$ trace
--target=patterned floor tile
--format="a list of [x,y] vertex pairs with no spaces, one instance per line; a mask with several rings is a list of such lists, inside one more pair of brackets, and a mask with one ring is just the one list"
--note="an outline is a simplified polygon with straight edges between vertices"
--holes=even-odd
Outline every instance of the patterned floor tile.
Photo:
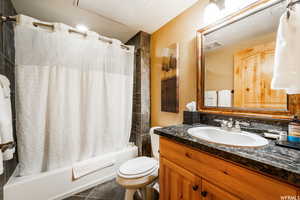
[[78,196],[83,197],[87,197],[93,190],[95,188],[91,188],[89,189],[84,191],[77,194],[75,195]]
[[[119,185],[117,184],[115,180],[112,180],[107,182],[90,189],[65,199],[63,200],[123,200],[125,196],[125,189]],[[155,191],[153,195],[153,200],[158,200],[159,198],[158,194]],[[135,198],[135,200],[141,200],[136,193]]]
[[112,180],[102,184],[95,187],[82,192],[74,195],[68,198],[64,199],[65,200],[123,200],[124,198],[125,193],[125,189],[118,185],[115,181],[116,180]]
[[100,185],[96,187],[95,188],[88,196],[88,199],[103,200],[123,200],[124,198],[125,193],[125,189],[117,184],[115,181],[115,180],[108,182]]

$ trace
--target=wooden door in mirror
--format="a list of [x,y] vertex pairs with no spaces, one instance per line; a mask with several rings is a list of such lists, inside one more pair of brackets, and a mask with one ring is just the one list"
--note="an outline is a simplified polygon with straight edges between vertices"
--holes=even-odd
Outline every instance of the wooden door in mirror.
[[274,62],[275,42],[264,43],[250,48],[244,49],[235,54],[234,55],[234,101],[234,107],[245,108],[255,108],[270,109],[287,110],[287,93],[283,90],[272,90],[271,87],[272,73],[268,73],[273,71]]

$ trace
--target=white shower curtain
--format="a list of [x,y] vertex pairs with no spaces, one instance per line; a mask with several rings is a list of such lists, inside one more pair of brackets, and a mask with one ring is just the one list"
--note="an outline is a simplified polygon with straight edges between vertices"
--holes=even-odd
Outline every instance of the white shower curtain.
[[94,32],[88,32],[86,37],[78,34],[72,34],[68,32],[71,27],[54,22],[54,30],[33,26],[33,22],[39,21],[32,18],[20,15],[15,30],[16,64],[16,85],[17,135],[20,176],[38,173],[70,165],[75,162],[121,149],[128,145],[131,125],[134,58],[134,50],[131,46],[128,51],[120,47],[121,41],[113,40],[112,44],[100,41],[99,35]]

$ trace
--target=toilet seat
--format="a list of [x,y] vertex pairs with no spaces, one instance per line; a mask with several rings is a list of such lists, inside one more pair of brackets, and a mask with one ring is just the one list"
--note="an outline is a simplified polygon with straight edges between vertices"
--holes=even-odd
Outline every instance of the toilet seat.
[[158,161],[152,158],[148,157],[139,157],[128,161],[121,165],[120,169],[119,167],[118,175],[123,178],[138,178],[149,175],[153,174],[157,174],[158,168],[159,168]]
[[157,166],[152,169],[152,170],[137,174],[134,174],[130,175],[124,174],[119,171],[118,174],[120,177],[130,179],[134,179],[144,177],[150,175],[152,175],[157,176],[158,172],[157,174],[159,167],[160,166]]

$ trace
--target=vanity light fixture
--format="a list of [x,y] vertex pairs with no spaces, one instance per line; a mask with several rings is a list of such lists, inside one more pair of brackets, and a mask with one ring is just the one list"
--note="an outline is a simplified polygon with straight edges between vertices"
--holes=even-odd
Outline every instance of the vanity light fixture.
[[203,19],[205,24],[209,24],[217,20],[220,16],[221,11],[216,2],[217,1],[210,0],[209,4],[206,7],[204,11],[204,15]]
[[241,1],[231,0],[209,0],[209,4],[206,7],[204,11],[204,23],[207,24],[213,23],[215,21],[230,14],[239,9],[241,9],[257,1],[258,0],[245,0]]

